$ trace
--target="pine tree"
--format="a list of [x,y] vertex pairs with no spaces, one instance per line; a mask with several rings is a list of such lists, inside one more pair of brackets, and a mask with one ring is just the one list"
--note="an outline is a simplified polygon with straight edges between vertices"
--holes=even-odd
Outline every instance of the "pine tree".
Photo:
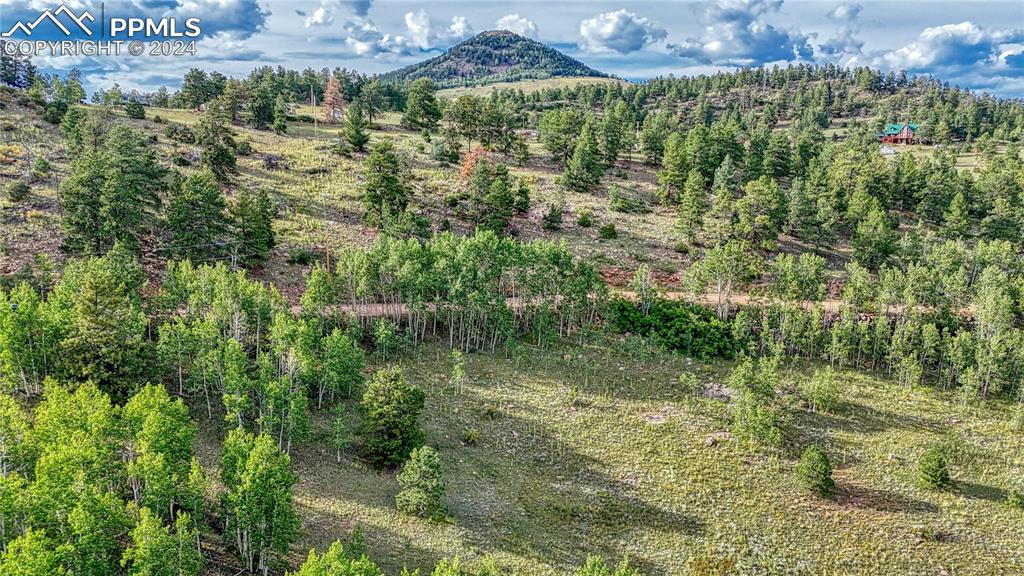
[[322,109],[323,120],[331,125],[338,122],[343,118],[344,102],[341,92],[339,79],[332,75],[329,79],[325,90]]
[[922,456],[919,463],[919,467],[920,481],[925,487],[933,489],[940,489],[946,487],[950,482],[950,477],[942,449],[938,447],[930,447]]
[[231,220],[234,231],[236,249],[240,259],[245,262],[258,262],[265,259],[275,244],[275,234],[273,228],[273,221],[276,215],[276,210],[268,194],[261,188],[256,194],[246,189],[241,189],[237,194],[236,199],[230,210]]
[[172,251],[182,258],[206,258],[223,252],[223,238],[227,230],[227,221],[225,213],[225,204],[220,186],[212,173],[207,170],[192,174],[181,182],[171,199],[167,215],[167,225],[172,234]]
[[93,259],[86,264],[83,271],[69,276],[67,272],[55,292],[71,291],[68,315],[69,323],[67,335],[61,343],[61,357],[64,375],[77,381],[93,381],[102,389],[123,397],[138,383],[145,370],[146,333],[147,321],[139,303],[139,296],[125,290],[126,283],[123,274],[106,259]]
[[803,239],[815,239],[817,226],[817,208],[813,200],[808,194],[805,179],[797,177],[793,181],[789,193],[786,229],[790,234]]
[[418,78],[409,87],[405,111],[401,120],[402,125],[410,128],[417,129],[421,128],[432,129],[436,126],[441,117],[441,113],[435,95],[436,87],[430,78]]
[[703,223],[704,236],[714,246],[720,246],[729,240],[733,236],[734,203],[732,190],[722,186],[716,186],[713,191],[712,203],[708,213],[705,217]]
[[832,476],[832,468],[826,453],[816,445],[811,445],[804,451],[796,468],[796,474],[801,484],[807,489],[823,497],[831,497],[835,491],[835,486]]
[[130,99],[124,106],[125,112],[127,117],[133,119],[145,119],[145,109],[140,102],[134,99]]
[[572,155],[562,176],[563,183],[568,189],[580,192],[587,192],[599,183],[603,172],[597,140],[594,134],[593,122],[592,118],[588,118],[584,124]]
[[424,518],[438,518],[443,515],[445,509],[442,501],[445,488],[439,456],[435,450],[427,445],[413,450],[401,471],[396,478],[402,489],[396,496],[396,508],[403,513]]
[[357,151],[363,151],[370,138],[366,131],[368,124],[364,116],[362,106],[359,102],[355,102],[349,107],[345,117],[344,138],[353,149]]
[[61,202],[66,212],[64,220],[68,246],[94,253],[104,252],[118,240],[136,247],[143,232],[152,222],[153,215],[160,202],[159,194],[163,189],[165,172],[156,161],[155,154],[147,145],[143,133],[127,126],[117,126],[110,130],[101,148],[88,150],[73,163],[70,173],[60,187]]
[[857,262],[869,268],[875,269],[886,261],[896,250],[896,233],[883,209],[875,208],[870,211],[864,219],[857,225],[854,237],[851,242],[854,249],[854,257]]
[[686,242],[692,242],[701,225],[702,220],[707,208],[705,181],[699,170],[694,167],[690,172],[683,189],[678,209],[678,227]]
[[953,239],[960,239],[965,237],[970,232],[970,223],[968,207],[963,190],[958,190],[954,196],[947,211],[944,216],[944,225],[943,230],[946,235]]
[[390,218],[395,218],[405,212],[411,194],[404,181],[403,171],[392,140],[386,139],[377,142],[364,162],[365,180],[362,190],[361,198],[365,211],[364,220],[368,223],[382,229]]
[[207,111],[196,125],[195,130],[196,143],[200,148],[200,164],[209,169],[220,182],[227,182],[232,174],[237,173],[237,166],[236,143],[231,134],[229,115],[222,100],[218,99],[207,106]]
[[424,393],[419,389],[406,383],[399,368],[391,368],[377,371],[365,390],[360,407],[364,417],[360,431],[367,460],[380,467],[393,466],[404,461],[414,449],[423,444],[423,433],[419,425],[418,418],[424,404]]
[[279,135],[287,133],[287,128],[288,106],[282,95],[278,95],[275,100],[273,115],[273,122],[272,127],[274,132]]
[[690,172],[686,152],[684,138],[677,132],[673,132],[666,141],[664,154],[661,162],[662,168],[658,174],[662,197],[666,203],[677,201],[683,193]]

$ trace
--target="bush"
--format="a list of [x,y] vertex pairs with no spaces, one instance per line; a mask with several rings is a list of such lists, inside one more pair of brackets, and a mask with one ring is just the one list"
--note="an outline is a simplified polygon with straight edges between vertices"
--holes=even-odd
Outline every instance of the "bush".
[[44,181],[50,178],[52,170],[51,164],[44,158],[40,156],[36,158],[32,168],[31,175],[34,180]]
[[176,156],[172,159],[172,163],[177,166],[184,167],[191,166],[192,164],[191,160],[183,156]]
[[247,141],[239,141],[236,145],[236,151],[238,155],[243,156],[250,156],[253,152],[251,144]]
[[130,100],[124,105],[125,112],[127,117],[133,119],[145,119],[145,109],[142,104],[134,100]]
[[292,265],[307,266],[317,259],[318,255],[316,252],[306,248],[301,248],[292,251],[287,258],[287,263]]
[[833,368],[829,367],[822,370],[818,370],[810,379],[802,383],[799,388],[799,395],[808,405],[812,412],[832,413],[838,405],[840,396],[840,390],[836,374]]
[[470,446],[476,446],[479,442],[480,438],[480,434],[478,430],[474,428],[471,428],[464,431],[462,435],[462,441],[465,445]]
[[1007,505],[1014,508],[1024,509],[1024,490],[1018,488],[1014,488],[1009,491],[1006,498]]
[[832,468],[827,454],[816,445],[812,445],[805,449],[796,468],[797,477],[803,487],[823,497],[831,497],[835,491],[835,486],[832,476]]
[[618,237],[617,231],[615,226],[612,222],[607,224],[603,225],[599,228],[599,239],[617,239]]
[[412,451],[408,460],[396,478],[401,488],[395,499],[397,509],[402,513],[423,518],[441,518],[444,514],[444,506],[442,500],[445,488],[439,456],[435,450],[428,446],[423,446]]
[[653,201],[650,196],[639,192],[626,190],[613,186],[609,192],[609,205],[612,210],[619,212],[634,214],[645,214],[653,211],[652,205]]
[[424,403],[424,393],[419,389],[406,383],[398,367],[376,371],[367,387],[360,405],[363,417],[360,433],[366,458],[373,464],[379,467],[394,466],[406,460],[412,451],[423,444],[423,433],[417,420]]
[[623,559],[613,570],[602,558],[591,555],[579,569],[574,576],[641,576],[640,570],[630,565],[628,559]]
[[9,199],[14,202],[19,202],[27,198],[31,190],[28,184],[23,180],[19,179],[12,182],[7,186],[6,194]]
[[172,123],[167,125],[164,130],[165,137],[178,142],[186,144],[195,144],[195,136],[193,132],[189,127],[179,124]]
[[731,322],[719,320],[711,309],[685,302],[661,299],[654,299],[646,314],[636,302],[621,298],[615,298],[608,303],[608,317],[611,328],[619,333],[628,333],[648,337],[667,349],[684,352],[701,359],[720,358],[732,358],[735,350]]
[[159,115],[155,115],[152,120],[154,123],[158,124],[162,124],[165,120]]
[[64,117],[68,108],[66,104],[62,102],[52,102],[45,105],[42,117],[47,122],[54,125],[60,124]]
[[544,229],[552,231],[561,229],[564,209],[560,204],[550,204],[547,211],[542,218],[542,225]]
[[588,228],[594,225],[594,221],[593,212],[588,209],[584,209],[579,212],[577,219],[577,226]]
[[941,448],[936,446],[928,449],[922,456],[919,463],[919,475],[922,485],[931,489],[940,489],[949,485],[950,481],[950,477],[946,463],[945,457]]
[[773,404],[759,400],[753,393],[746,392],[741,395],[734,408],[732,431],[737,438],[746,443],[770,447],[779,447],[782,443],[782,433],[781,429],[782,419],[778,410]]

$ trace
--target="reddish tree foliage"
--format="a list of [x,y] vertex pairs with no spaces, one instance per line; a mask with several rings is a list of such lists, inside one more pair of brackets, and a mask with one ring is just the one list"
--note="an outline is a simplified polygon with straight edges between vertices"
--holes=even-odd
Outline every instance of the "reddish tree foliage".
[[491,151],[483,146],[476,146],[467,153],[463,158],[460,169],[459,177],[460,181],[467,181],[472,175],[478,163],[482,160],[490,160]]
[[344,101],[340,89],[340,84],[337,78],[333,76],[329,80],[324,94],[323,109],[323,114],[324,120],[328,123],[333,124],[341,120],[343,116]]

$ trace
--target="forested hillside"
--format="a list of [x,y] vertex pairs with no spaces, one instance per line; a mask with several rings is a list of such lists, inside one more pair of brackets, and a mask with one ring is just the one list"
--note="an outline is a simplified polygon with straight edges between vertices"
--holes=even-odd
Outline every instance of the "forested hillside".
[[[677,78],[439,97],[431,69],[406,73],[407,84],[341,70],[259,68],[243,79],[192,69],[178,91],[125,94],[117,85],[86,98],[78,75],[41,76],[24,60],[6,60],[0,131],[0,574],[196,575],[543,575],[1020,573],[1024,491],[1019,472],[1024,445],[1024,158],[1024,104],[945,85],[937,80],[858,68],[796,66]],[[881,146],[880,133],[888,123],[919,124],[912,145]]]
[[605,77],[606,75],[544,44],[508,31],[487,31],[479,34],[449,49],[443,54],[428,60],[381,75],[381,81],[407,83],[420,78],[428,78],[441,87],[465,86],[530,79],[565,77]]

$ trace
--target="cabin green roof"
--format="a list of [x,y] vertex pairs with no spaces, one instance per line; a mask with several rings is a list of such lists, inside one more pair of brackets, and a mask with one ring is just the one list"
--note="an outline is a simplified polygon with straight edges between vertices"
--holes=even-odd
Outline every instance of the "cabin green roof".
[[915,132],[919,128],[919,124],[911,123],[907,124],[901,123],[896,123],[892,124],[888,124],[885,128],[883,134],[884,135],[895,135],[900,133],[905,125],[908,125],[911,131],[911,132]]

